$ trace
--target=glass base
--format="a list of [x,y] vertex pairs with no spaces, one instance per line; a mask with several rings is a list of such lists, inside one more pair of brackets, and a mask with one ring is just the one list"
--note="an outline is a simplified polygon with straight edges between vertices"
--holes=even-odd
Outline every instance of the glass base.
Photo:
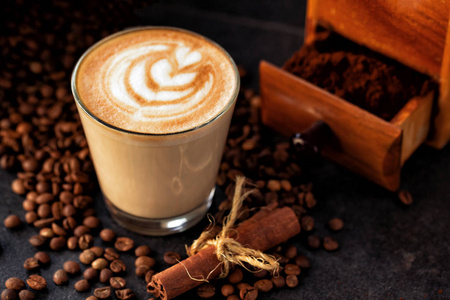
[[174,217],[161,219],[152,219],[135,216],[123,211],[112,204],[107,197],[103,195],[109,211],[115,221],[127,229],[140,234],[154,236],[163,236],[173,234],[187,230],[197,224],[205,215],[211,205],[215,191],[215,186],[211,191],[205,202],[201,205],[185,214]]

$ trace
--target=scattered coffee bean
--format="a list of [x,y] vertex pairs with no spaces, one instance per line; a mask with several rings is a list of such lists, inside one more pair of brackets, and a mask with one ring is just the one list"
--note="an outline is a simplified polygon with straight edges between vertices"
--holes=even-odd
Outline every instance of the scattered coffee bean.
[[84,280],[85,279],[89,281],[94,281],[98,279],[98,271],[95,269],[91,267],[88,267],[83,273]]
[[401,202],[405,205],[411,205],[413,203],[413,199],[411,194],[408,191],[402,190],[398,192],[398,197]]
[[119,254],[112,248],[106,248],[105,251],[104,256],[108,261],[112,261],[118,259],[119,259]]
[[110,278],[113,276],[113,272],[109,269],[105,268],[100,271],[100,281],[103,283],[109,282]]
[[99,227],[101,223],[99,219],[97,217],[93,216],[87,216],[83,221],[83,225],[91,229],[94,229]]
[[214,285],[208,283],[204,283],[198,287],[196,291],[198,296],[201,298],[210,298],[214,296],[215,294],[215,289]]
[[25,220],[27,224],[31,224],[35,222],[36,221],[38,217],[36,213],[37,212],[31,211],[30,211],[25,214]]
[[110,268],[113,273],[117,273],[124,272],[126,270],[126,266],[124,262],[119,259],[111,262],[110,267]]
[[98,300],[98,298],[92,295],[88,297],[87,296],[86,300]]
[[62,285],[67,283],[69,279],[66,271],[62,269],[58,269],[53,275],[53,280],[56,285]]
[[42,290],[46,288],[47,284],[46,280],[41,276],[34,274],[32,275],[30,275],[26,282],[27,282],[28,286],[33,289],[36,290]]
[[170,265],[174,265],[181,261],[181,256],[179,253],[171,251],[165,253],[163,258],[165,263],[169,264]]
[[137,257],[144,256],[148,256],[151,252],[151,250],[149,246],[143,245],[138,247],[135,250],[135,254]]
[[33,300],[37,297],[36,296],[32,291],[27,290],[23,290],[19,292],[19,299],[22,300]]
[[298,284],[298,277],[294,275],[290,275],[286,276],[286,285],[291,288],[296,287]]
[[51,249],[55,251],[59,251],[62,250],[66,247],[67,243],[66,238],[62,236],[58,237],[54,237],[50,240],[50,244],[49,244]]
[[310,216],[306,216],[308,215],[301,217],[301,226],[302,230],[309,231],[313,230],[314,228],[314,219]]
[[257,278],[261,278],[265,277],[268,273],[268,271],[266,270],[260,270],[255,272],[254,271],[253,276]]
[[141,265],[135,268],[135,273],[137,277],[144,277],[146,274],[150,269],[150,267],[146,265]]
[[240,298],[236,295],[229,295],[227,298],[227,300],[240,300]]
[[78,281],[77,281],[74,286],[75,290],[79,292],[84,292],[88,290],[89,290],[90,286],[89,282],[85,279],[83,279]]
[[46,238],[53,238],[55,234],[54,233],[52,229],[50,228],[42,228],[39,232],[40,235]]
[[116,290],[115,293],[118,299],[124,300],[135,299],[135,295],[131,289],[122,289],[120,290]]
[[78,225],[73,231],[73,232],[76,237],[80,237],[86,234],[90,233],[90,229],[87,226],[83,225]]
[[13,192],[19,195],[24,195],[26,192],[26,190],[23,184],[23,183],[22,179],[16,178],[18,179],[13,180],[12,185],[11,183],[11,188]]
[[321,243],[321,241],[319,237],[315,235],[309,235],[307,239],[308,246],[314,249],[316,249],[320,247]]
[[112,242],[114,241],[116,236],[115,232],[111,229],[106,228],[102,230],[101,229],[99,236],[100,234],[100,238],[105,242]]
[[95,296],[99,299],[106,299],[110,297],[111,295],[111,287],[108,286],[104,287],[96,288],[94,291],[94,296]]
[[63,264],[63,268],[68,274],[73,275],[75,275],[79,273],[81,269],[79,264],[77,262],[73,261],[67,261]]
[[236,284],[242,281],[243,277],[243,273],[241,269],[236,267],[228,276],[227,278],[230,283],[235,284]]
[[6,289],[2,291],[1,296],[1,300],[16,300],[17,298],[17,292],[12,289]]
[[98,246],[93,246],[95,247],[91,247],[89,250],[93,252],[97,258],[102,256],[104,253],[104,249]]
[[259,280],[254,283],[254,287],[258,289],[258,291],[266,292],[270,291],[273,287],[273,281],[272,281],[268,279],[263,279]]
[[43,237],[39,235],[34,235],[29,239],[29,243],[33,246],[36,247],[40,247],[44,245],[46,241],[47,240]]
[[228,284],[224,284],[221,288],[221,292],[223,296],[227,297],[232,294],[233,294],[235,290],[233,286],[234,285]]
[[343,223],[342,219],[336,218],[334,218],[328,221],[328,226],[331,230],[336,231],[338,231],[342,229],[344,225],[344,221]]
[[22,279],[15,277],[11,277],[5,281],[5,285],[6,289],[11,289],[17,291],[19,291],[25,288],[25,283]]
[[152,278],[155,273],[155,271],[153,270],[149,270],[145,275],[145,282],[148,283],[152,280]]
[[77,248],[78,244],[78,238],[74,236],[67,238],[67,248],[70,250],[75,250]]
[[286,275],[296,275],[296,276],[300,275],[301,271],[300,267],[298,265],[294,264],[286,264],[284,268],[284,271]]
[[4,226],[9,229],[14,229],[20,227],[22,223],[20,219],[17,215],[10,215],[6,217],[4,221]]
[[[156,263],[155,259],[152,258],[147,256],[139,256],[135,261],[135,266],[137,267],[143,265],[147,266],[150,268],[152,268]],[[165,255],[164,258],[166,257]],[[181,257],[180,258],[181,260]]]
[[239,295],[241,299],[244,300],[255,300],[258,296],[258,289],[254,287],[250,286],[240,289]]
[[94,242],[94,238],[89,234],[84,234],[78,238],[78,247],[83,250],[87,249],[91,247],[93,247],[92,246]]
[[38,269],[40,267],[39,262],[40,261],[36,258],[33,257],[31,258],[26,259],[23,265],[24,268],[29,271]]
[[98,270],[101,270],[107,267],[109,263],[108,262],[106,259],[102,258],[98,258],[94,260],[91,265],[92,267]]
[[273,283],[275,287],[280,288],[284,287],[286,283],[285,278],[283,276],[279,275],[275,277],[270,278]]
[[323,242],[323,247],[328,251],[334,251],[338,249],[339,247],[339,245],[337,241],[332,237],[326,236],[328,237],[324,237]]
[[126,284],[126,280],[124,278],[120,277],[113,277],[111,278],[110,278],[109,282],[112,288],[117,289],[121,289],[125,288]]
[[134,246],[134,241],[131,239],[127,237],[118,237],[115,242],[115,247],[118,251],[125,252],[131,250]]
[[87,249],[80,254],[79,259],[81,263],[88,265],[92,263],[96,258],[96,254],[92,251]]
[[301,268],[310,268],[310,262],[308,258],[306,256],[302,255],[298,255],[295,259],[295,263]]

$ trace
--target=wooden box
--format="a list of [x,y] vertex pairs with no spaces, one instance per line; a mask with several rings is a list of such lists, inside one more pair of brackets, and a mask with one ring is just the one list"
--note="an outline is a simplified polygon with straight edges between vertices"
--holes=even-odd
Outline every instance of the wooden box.
[[443,148],[450,138],[450,37],[449,24],[450,0],[441,1],[427,0],[404,1],[340,0],[309,0],[306,21],[305,44],[313,43],[317,36],[317,30],[319,26],[329,29],[350,40],[393,59],[436,80],[439,86],[439,95],[435,95],[431,92],[421,97],[414,97],[388,122],[302,79],[264,61],[260,65],[260,89],[262,100],[262,119],[265,124],[287,135],[305,130],[315,122],[320,120],[329,125],[336,139],[322,150],[323,155],[388,189],[394,191],[399,188],[401,167],[421,143],[427,140],[429,144],[437,148]]

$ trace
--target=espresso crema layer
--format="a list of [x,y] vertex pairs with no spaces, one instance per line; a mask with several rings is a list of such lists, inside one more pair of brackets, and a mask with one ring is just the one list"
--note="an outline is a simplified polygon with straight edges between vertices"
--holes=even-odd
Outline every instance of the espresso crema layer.
[[189,32],[169,29],[148,28],[126,32],[102,42],[91,50],[82,61],[76,76],[76,87],[81,100],[91,113],[103,121],[119,128],[135,132],[159,134],[180,132],[191,129],[206,123],[220,114],[232,99],[237,84],[236,73],[233,62],[221,48],[202,37]]

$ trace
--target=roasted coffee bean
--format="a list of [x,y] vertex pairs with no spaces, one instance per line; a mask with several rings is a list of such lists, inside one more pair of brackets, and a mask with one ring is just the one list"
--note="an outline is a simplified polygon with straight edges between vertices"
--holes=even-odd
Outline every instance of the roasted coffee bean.
[[102,258],[98,258],[94,260],[91,265],[92,267],[98,270],[101,270],[107,267],[109,263],[108,262],[106,259]]
[[38,205],[50,202],[54,200],[54,195],[50,193],[44,193],[37,196],[37,197],[35,201]]
[[76,210],[74,206],[70,204],[66,204],[64,207],[62,212],[63,216],[68,217],[74,216],[76,214]]
[[138,247],[135,250],[135,254],[137,257],[144,256],[148,256],[151,252],[151,250],[149,246],[143,245]]
[[15,277],[11,277],[5,281],[5,286],[7,289],[11,289],[17,291],[19,291],[25,288],[25,283],[22,279]]
[[79,273],[81,269],[79,264],[77,262],[73,261],[67,261],[63,264],[63,268],[68,274],[75,275]]
[[287,275],[286,278],[286,285],[291,288],[296,287],[298,284],[298,277],[294,275]]
[[315,235],[309,235],[307,239],[308,246],[314,249],[316,249],[320,247],[321,243],[321,241],[319,237]]
[[45,181],[39,181],[36,185],[35,190],[40,194],[49,192],[51,188],[49,184]]
[[105,251],[104,256],[108,261],[112,261],[118,259],[119,259],[119,254],[112,248],[106,248]]
[[64,204],[63,203],[58,201],[59,202],[56,202],[52,203],[51,208],[51,212],[53,217],[57,220],[58,220],[62,219],[63,215],[62,213],[64,206]]
[[53,275],[53,280],[56,285],[62,285],[67,283],[69,279],[66,271],[62,269],[58,269]]
[[34,201],[30,200],[25,200],[22,202],[22,206],[25,211],[34,211],[32,210],[36,209],[36,205]]
[[104,249],[98,246],[93,246],[95,247],[91,247],[89,250],[93,252],[97,258],[102,256],[104,253]]
[[39,235],[33,235],[29,240],[29,242],[32,246],[39,247],[43,246],[45,244],[46,240],[45,238]]
[[127,237],[118,237],[115,242],[115,247],[118,251],[125,252],[131,250],[134,246],[134,241],[131,239]]
[[4,221],[4,226],[9,229],[14,229],[20,227],[22,223],[20,219],[17,215],[10,215],[6,217]]
[[78,240],[78,245],[80,249],[84,250],[89,248],[93,245],[94,241],[93,237],[89,234],[85,234],[81,236],[80,236]]
[[301,218],[301,226],[302,230],[309,231],[313,230],[314,228],[314,219],[311,217],[306,215]]
[[299,266],[294,264],[286,264],[284,268],[284,271],[286,275],[296,275],[296,276],[300,275],[301,270]]
[[284,256],[290,260],[295,258],[297,255],[297,249],[294,245],[290,245],[286,248]]
[[326,236],[328,237],[324,237],[323,242],[323,247],[328,251],[334,251],[338,249],[339,247],[339,245],[337,241],[332,237]]
[[241,289],[240,288],[239,294],[241,299],[246,300],[255,300],[258,296],[258,289],[254,288],[256,287],[249,286]]
[[283,276],[279,275],[275,277],[270,278],[273,283],[275,287],[280,288],[284,287],[286,283],[285,278]]
[[34,172],[38,169],[39,165],[36,159],[34,158],[28,158],[23,161],[22,162],[22,167],[24,171],[29,172]]
[[95,269],[91,267],[88,267],[83,273],[84,280],[85,279],[89,281],[94,281],[98,279],[98,271]]
[[111,262],[110,267],[111,271],[114,273],[118,273],[122,272],[126,270],[126,266],[124,262],[119,259]]
[[137,267],[143,265],[145,265],[149,267],[150,268],[154,266],[156,262],[155,259],[152,258],[147,256],[139,256],[135,261],[135,266]]
[[170,265],[174,265],[181,261],[181,256],[179,253],[171,251],[165,253],[163,258],[165,263],[169,264]]
[[50,244],[49,244],[51,249],[55,251],[59,251],[64,249],[66,247],[67,243],[66,238],[61,236],[59,237],[54,237],[50,240]]
[[32,276],[31,274],[27,280],[27,283],[29,287],[35,290],[42,290],[46,288],[47,284],[46,280],[41,276],[34,274]]
[[149,270],[145,275],[145,282],[148,283],[152,280],[152,278],[155,273],[155,271],[153,270]]
[[240,300],[240,298],[236,295],[232,294],[234,295],[229,295],[226,300]]
[[258,291],[266,292],[270,291],[273,287],[273,283],[271,280],[267,279],[263,279],[259,280],[254,283],[254,287],[258,289]]
[[295,259],[295,263],[301,268],[310,268],[310,262],[308,258],[306,256],[302,255],[298,255]]
[[116,290],[115,293],[118,299],[124,300],[135,299],[135,295],[131,289],[122,289],[120,290]]
[[24,195],[26,192],[26,190],[24,186],[23,181],[23,180],[18,178],[14,180],[13,181],[11,184],[11,188],[13,192],[19,195]]
[[38,259],[40,265],[45,265],[50,263],[51,261],[51,259],[49,255],[45,252],[40,251],[40,252],[35,253],[34,257],[37,259]]
[[138,277],[144,277],[146,274],[150,269],[150,267],[146,265],[141,265],[135,268],[135,275]]
[[54,233],[52,229],[50,228],[42,228],[39,232],[40,235],[46,238],[50,238],[54,237],[55,234]]
[[268,271],[266,270],[260,270],[258,271],[253,273],[253,276],[257,278],[261,278],[265,277],[268,273]]
[[90,286],[89,282],[85,279],[80,279],[82,280],[77,281],[74,286],[75,290],[79,292],[84,292],[88,290],[89,290]]
[[90,229],[87,226],[83,225],[78,225],[73,231],[73,232],[76,237],[80,237],[86,234],[88,234],[90,233]]
[[39,268],[40,267],[38,259],[37,259],[33,257],[31,258],[26,259],[23,265],[24,268],[29,271],[31,270],[35,270]]
[[56,220],[53,218],[48,218],[44,219],[40,219],[33,222],[33,226],[37,228],[43,228],[51,226],[51,224]]
[[68,233],[64,230],[65,229],[56,223],[54,221],[52,224],[52,229],[54,233],[55,234],[61,236],[66,236],[67,234]]
[[210,298],[214,296],[215,294],[215,289],[214,285],[208,283],[204,283],[198,287],[196,291],[198,296],[201,298]]
[[6,289],[2,291],[1,296],[1,300],[14,300],[18,299],[17,292],[11,289]]
[[78,238],[74,236],[70,237],[69,237],[67,241],[67,248],[70,250],[75,250],[77,248],[78,244]]
[[227,278],[230,283],[235,284],[236,284],[242,281],[243,277],[243,273],[241,269],[236,267],[228,276]]
[[99,299],[106,299],[110,297],[111,295],[111,287],[108,286],[104,287],[96,288],[94,291],[94,296],[95,296]]
[[98,298],[92,295],[88,297],[87,296],[86,300],[98,300]]
[[223,296],[227,297],[232,294],[233,294],[235,289],[234,288],[231,284],[226,284],[221,287],[221,292]]
[[27,290],[23,290],[19,292],[19,299],[22,300],[33,300],[37,297],[36,296],[32,291]]
[[126,280],[124,278],[120,277],[113,277],[111,278],[110,278],[109,282],[112,288],[117,289],[121,289],[125,288],[126,284]]
[[270,191],[275,192],[280,191],[281,189],[281,183],[277,180],[269,180],[267,183],[267,187]]
[[113,274],[111,270],[107,268],[103,268],[100,272],[100,281],[103,283],[109,282],[110,278],[114,275]]
[[31,211],[30,211],[25,214],[25,220],[27,224],[31,224],[35,222],[36,221],[38,217],[36,213],[37,212]]
[[48,218],[50,216],[51,212],[51,210],[50,205],[46,204],[41,204],[40,206],[39,204],[37,211],[37,215],[41,218]]
[[99,227],[101,223],[99,219],[97,217],[93,216],[87,216],[83,221],[83,225],[91,229],[94,229]]
[[328,221],[328,226],[331,230],[336,231],[338,231],[342,229],[344,225],[344,223],[341,219],[337,218],[334,218]]
[[68,217],[64,219],[62,223],[64,230],[68,231],[72,231],[76,228],[77,224],[75,219],[72,217]]
[[101,229],[100,235],[99,233],[101,239],[105,242],[113,242],[115,239],[116,235],[114,231],[110,229],[106,228],[102,230]]
[[402,190],[398,192],[398,197],[401,202],[405,205],[411,205],[413,203],[413,199],[411,194],[408,191]]
[[87,265],[92,263],[96,258],[96,254],[92,251],[87,249],[80,254],[79,258],[80,262]]
[[59,199],[62,203],[67,204],[72,204],[73,198],[74,198],[73,194],[69,191],[62,191],[59,195]]

